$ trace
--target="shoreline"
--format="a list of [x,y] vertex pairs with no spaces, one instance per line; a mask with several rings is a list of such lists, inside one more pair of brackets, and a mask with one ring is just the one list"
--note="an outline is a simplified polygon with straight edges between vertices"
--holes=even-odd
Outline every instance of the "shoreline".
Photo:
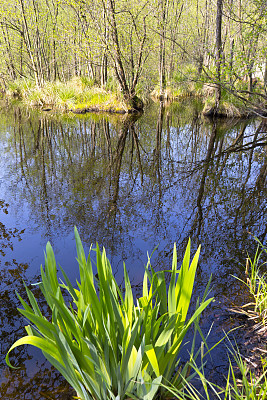
[[75,114],[84,114],[88,112],[104,112],[112,114],[133,114],[142,112],[143,108],[143,101],[136,96],[129,100],[123,97],[119,89],[112,90],[107,87],[101,87],[96,84],[90,85],[85,83],[79,78],[75,78],[68,82],[64,83],[59,81],[51,82],[47,82],[41,87],[37,87],[32,81],[26,80],[20,80],[11,83],[8,89],[1,91],[1,97],[10,100],[18,101],[27,107],[38,108],[44,111],[72,112]]
[[[142,114],[144,111],[144,102],[136,96],[135,97],[137,108],[126,102],[119,91],[114,91],[103,88],[96,85],[90,86],[83,85],[78,79],[66,83],[56,82],[52,83],[48,82],[41,88],[37,88],[33,84],[20,82],[11,89],[1,92],[2,98],[21,102],[25,106],[38,109],[45,112],[50,111],[65,113],[82,114],[90,113],[125,114]],[[167,88],[164,94],[160,95],[156,89],[147,97],[156,103],[162,103],[164,107],[174,103],[180,103],[187,100],[197,100],[201,102],[203,108],[201,112],[204,117],[212,118],[225,119],[233,118],[242,119],[252,118],[258,116],[265,117],[267,113],[263,105],[257,104],[247,107],[235,98],[227,96],[223,97],[220,104],[219,109],[215,110],[215,104],[214,95],[210,87],[203,85],[202,89],[197,89],[183,90],[183,88],[173,89]],[[176,91],[180,91],[179,95]]]

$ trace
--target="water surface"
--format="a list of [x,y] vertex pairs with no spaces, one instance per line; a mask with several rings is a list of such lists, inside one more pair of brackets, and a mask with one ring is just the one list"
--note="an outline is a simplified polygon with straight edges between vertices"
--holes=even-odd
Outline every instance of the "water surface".
[[[202,294],[212,272],[213,276],[213,293],[217,301],[203,314],[202,323],[205,332],[214,321],[213,333],[210,338],[211,344],[222,335],[223,329],[230,329],[235,323],[227,310],[229,298],[242,304],[244,290],[230,274],[242,276],[243,270],[239,263],[245,261],[247,249],[253,254],[256,245],[249,231],[264,241],[267,233],[266,216],[266,176],[267,172],[266,127],[261,120],[223,121],[211,121],[203,118],[197,105],[184,103],[165,108],[154,104],[140,118],[102,115],[64,116],[3,106],[0,112],[0,269],[1,323],[0,394],[2,399],[67,399],[70,392],[68,386],[35,349],[24,347],[14,352],[13,361],[21,370],[11,370],[5,366],[4,357],[11,344],[22,335],[25,322],[15,309],[19,306],[14,290],[24,293],[22,279],[28,283],[37,282],[46,242],[51,241],[58,263],[63,267],[73,282],[78,278],[78,266],[76,261],[73,227],[77,226],[87,251],[96,242],[105,247],[118,280],[122,282],[122,262],[125,261],[131,280],[137,291],[142,278],[147,257],[156,248],[152,260],[155,268],[170,268],[173,244],[177,243],[179,261],[181,260],[189,236],[194,251],[201,242],[202,248],[194,297]],[[227,357],[223,348],[212,364],[215,371],[227,364]]]

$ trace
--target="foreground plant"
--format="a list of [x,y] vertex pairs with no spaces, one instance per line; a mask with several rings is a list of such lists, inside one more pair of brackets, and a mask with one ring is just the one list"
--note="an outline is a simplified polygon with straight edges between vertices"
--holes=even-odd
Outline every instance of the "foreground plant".
[[[39,348],[51,364],[61,373],[74,389],[81,400],[95,399],[100,400],[108,399],[117,400],[126,398],[150,400],[157,396],[165,397],[166,393],[164,387],[160,386],[163,381],[170,382],[177,390],[187,382],[188,368],[178,369],[179,363],[178,357],[184,337],[191,325],[198,322],[200,314],[213,299],[203,300],[197,307],[190,319],[186,319],[191,298],[200,249],[196,253],[190,265],[190,240],[187,247],[181,268],[177,271],[177,254],[174,248],[170,284],[167,288],[164,271],[154,272],[149,260],[144,273],[142,297],[138,298],[135,305],[132,289],[127,272],[124,266],[124,290],[118,287],[104,249],[102,253],[96,245],[97,275],[94,275],[90,256],[86,259],[80,238],[75,227],[75,235],[80,275],[80,282],[77,282],[78,288],[74,288],[62,268],[65,283],[59,283],[55,258],[50,242],[46,246],[45,269],[41,268],[42,281],[39,286],[51,311],[49,318],[42,314],[33,293],[26,287],[29,305],[18,295],[23,307],[20,311],[31,323],[26,329],[27,335],[14,343],[5,358],[10,367],[9,355],[12,350],[21,345],[30,344]],[[67,305],[64,292],[71,298],[71,303]]]
[[209,380],[205,375],[205,367],[202,361],[200,368],[194,361],[190,364],[193,372],[194,370],[199,381],[198,384],[195,380],[195,385],[187,381],[183,391],[179,391],[174,387],[169,387],[168,389],[175,399],[182,400],[265,400],[267,397],[267,374],[266,361],[262,359],[262,373],[258,376],[249,369],[248,365],[241,354],[239,350],[231,345],[229,352],[233,359],[233,363],[229,356],[229,367],[224,386],[220,387]]
[[253,258],[248,255],[246,262],[246,271],[245,269],[246,280],[243,280],[236,277],[235,278],[241,281],[249,290],[250,294],[252,297],[252,301],[240,307],[234,307],[233,310],[238,313],[246,315],[248,318],[254,322],[254,329],[259,329],[263,332],[266,332],[267,328],[267,275],[265,271],[267,262],[263,260],[263,256],[267,254],[267,248],[256,238],[255,238],[258,243],[258,247]]

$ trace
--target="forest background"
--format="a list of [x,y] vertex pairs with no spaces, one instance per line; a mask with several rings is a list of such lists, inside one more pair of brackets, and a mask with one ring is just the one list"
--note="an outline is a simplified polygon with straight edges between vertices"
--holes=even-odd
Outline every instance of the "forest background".
[[[42,100],[36,94],[36,90],[44,86],[46,82],[68,82],[78,77],[83,90],[93,87],[99,87],[122,96],[128,107],[143,107],[137,101],[136,95],[143,99],[152,92],[159,98],[177,98],[186,94],[203,95],[210,98],[214,109],[218,108],[222,97],[238,106],[245,104],[255,111],[265,110],[267,77],[266,48],[267,14],[267,0],[148,0],[93,0],[16,0],[12,1],[2,0],[0,11],[0,79],[2,91],[20,94],[22,86],[34,102],[49,103],[48,99]],[[74,96],[73,92],[61,94],[58,88],[59,96],[70,98]]]

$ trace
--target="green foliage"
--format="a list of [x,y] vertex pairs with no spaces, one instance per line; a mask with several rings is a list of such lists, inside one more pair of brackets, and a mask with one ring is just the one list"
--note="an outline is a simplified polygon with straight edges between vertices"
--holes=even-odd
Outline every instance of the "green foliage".
[[9,95],[13,96],[16,95],[22,97],[26,94],[25,93],[29,91],[35,87],[35,84],[33,80],[29,79],[17,79],[13,81],[12,80],[8,81],[7,90]]
[[246,304],[242,306],[241,312],[247,315],[255,321],[255,323],[265,331],[267,327],[267,274],[265,271],[265,269],[267,262],[262,260],[265,255],[266,259],[267,249],[256,237],[258,244],[258,248],[253,258],[248,255],[246,264],[246,268],[245,272],[246,276],[246,280],[240,280],[247,286],[252,297],[253,301]]
[[[229,367],[227,376],[225,378],[225,382],[223,386],[216,385],[205,376],[205,364],[202,357],[202,360],[200,368],[193,360],[190,364],[192,369],[196,375],[196,379],[200,383],[194,385],[190,382],[184,385],[184,389],[179,391],[172,385],[166,387],[173,396],[173,398],[181,400],[235,400],[265,400],[267,395],[267,376],[266,360],[262,359],[262,365],[261,363],[262,372],[256,376],[256,374],[252,372],[238,349],[230,345],[229,352]],[[201,387],[201,389],[196,389],[196,386]]]
[[[42,314],[31,291],[27,287],[29,305],[18,295],[23,307],[20,311],[31,323],[26,329],[27,335],[12,345],[5,359],[10,366],[9,353],[15,348],[24,344],[30,344],[39,348],[51,364],[55,366],[76,391],[80,399],[115,400],[127,398],[148,400],[154,398],[163,380],[172,383],[178,391],[187,383],[188,365],[181,371],[178,357],[185,335],[192,324],[198,324],[199,316],[212,300],[203,299],[191,317],[187,318],[193,287],[200,249],[199,248],[190,264],[190,240],[187,247],[181,268],[177,270],[177,253],[174,245],[172,268],[170,272],[170,283],[167,288],[164,271],[155,272],[148,261],[144,275],[142,296],[135,301],[127,271],[124,266],[124,289],[119,288],[104,249],[102,254],[97,244],[96,253],[97,275],[94,275],[90,254],[86,259],[79,235],[75,227],[75,234],[80,275],[80,280],[77,284],[78,288],[73,287],[65,272],[61,269],[66,283],[59,283],[55,258],[51,245],[47,243],[45,261],[45,269],[41,268],[42,281],[39,285],[51,312],[49,319]],[[72,299],[69,306],[64,298],[65,293]],[[162,397],[165,390],[162,385],[161,390]]]
[[107,90],[113,92],[118,92],[119,88],[117,80],[112,76],[109,76],[106,83],[105,88]]
[[194,80],[197,78],[197,70],[195,66],[191,64],[185,64],[182,69],[179,70],[175,73],[173,78],[175,83],[179,85],[179,84]]
[[87,88],[92,88],[95,84],[96,86],[96,83],[94,79],[90,78],[87,76],[84,75],[80,77],[81,84],[82,84],[84,89]]
[[[1,2],[0,19],[1,23],[0,38],[0,48],[2,56],[0,63],[1,72],[0,85],[6,89],[9,83],[20,76],[29,78],[40,87],[47,81],[53,82],[59,80],[66,82],[72,79],[79,80],[83,89],[91,88],[97,83],[107,80],[106,90],[118,93],[118,77],[123,69],[122,76],[130,89],[133,83],[132,91],[144,100],[144,94],[150,93],[159,83],[160,60],[164,55],[164,74],[169,85],[173,87],[183,86],[184,92],[201,94],[187,86],[189,82],[202,80],[207,83],[216,84],[218,79],[214,50],[216,39],[216,6],[207,4],[204,0],[188,1],[185,8],[184,3],[162,1],[158,3],[141,0],[128,2],[116,0],[111,3],[114,7],[107,7],[104,2],[97,0],[93,2],[80,1],[40,0],[36,6],[34,1],[15,0],[11,2],[4,0]],[[220,60],[220,82],[238,90],[247,90],[247,81],[249,76],[260,80],[256,89],[264,95],[264,82],[266,51],[266,22],[267,14],[265,4],[257,0],[244,0],[225,7],[222,29],[228,32],[224,39],[222,56]],[[73,102],[72,96],[63,95],[62,107]],[[31,93],[32,98],[31,103],[40,103],[42,99],[35,93]],[[113,17],[116,28],[110,35],[110,25]],[[16,87],[13,93],[16,97],[23,95]],[[262,97],[256,101],[263,107]],[[185,96],[178,93],[175,97]],[[118,39],[114,43],[114,35]]]
[[175,83],[179,85],[180,84],[186,82],[188,79],[188,77],[183,73],[179,71],[174,75],[174,77],[173,78]]

